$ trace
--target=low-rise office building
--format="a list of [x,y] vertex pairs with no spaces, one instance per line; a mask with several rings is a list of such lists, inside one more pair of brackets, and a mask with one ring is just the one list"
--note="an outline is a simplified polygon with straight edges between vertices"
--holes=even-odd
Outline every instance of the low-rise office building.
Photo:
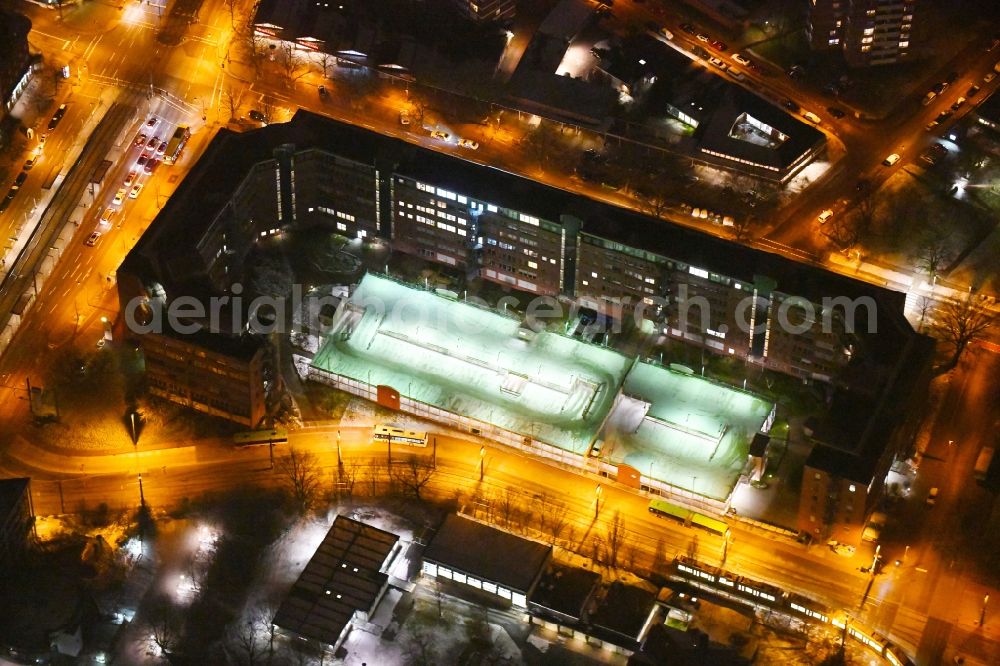
[[0,565],[8,565],[14,562],[24,554],[34,518],[30,492],[30,478],[0,479]]
[[551,557],[552,547],[498,529],[457,514],[451,514],[437,531],[423,554],[423,575],[448,580],[480,590],[508,601],[515,607],[528,609],[528,601],[542,576]]

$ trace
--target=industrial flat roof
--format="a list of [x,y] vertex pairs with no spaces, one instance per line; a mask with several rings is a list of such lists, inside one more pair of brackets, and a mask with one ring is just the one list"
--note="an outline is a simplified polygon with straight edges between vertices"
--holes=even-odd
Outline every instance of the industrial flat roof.
[[357,610],[370,611],[387,580],[387,576],[381,569],[398,541],[398,536],[339,514],[333,525],[283,602],[274,620],[274,624],[297,635],[329,645],[335,644]]
[[583,617],[586,604],[593,594],[601,578],[599,573],[576,567],[551,563],[532,595],[531,604],[541,609],[555,612],[579,620]]
[[412,399],[509,430],[582,455],[589,449],[633,360],[609,349],[545,331],[536,334],[521,327],[519,320],[476,305],[455,300],[378,275],[367,274],[356,289],[349,302],[365,309],[359,321],[347,322],[348,315],[333,323],[333,329],[313,361],[312,366],[374,385],[389,385]]
[[629,464],[640,472],[679,487],[688,488],[700,494],[719,499],[727,498],[746,462],[751,441],[764,425],[774,406],[756,395],[691,374],[646,363],[637,363],[625,379],[622,391],[626,397],[620,401],[610,416],[601,455],[611,462]]
[[552,548],[456,514],[450,514],[440,527],[425,551],[424,558],[476,577],[502,585],[512,590],[526,593],[548,561]]

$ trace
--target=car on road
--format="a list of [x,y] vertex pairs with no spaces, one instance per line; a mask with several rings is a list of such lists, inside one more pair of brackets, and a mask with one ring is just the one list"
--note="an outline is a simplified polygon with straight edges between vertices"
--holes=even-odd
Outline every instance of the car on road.
[[471,139],[458,139],[458,146],[466,148],[472,150],[477,150],[479,146],[478,142]]
[[146,124],[146,128],[151,128],[155,127],[158,121],[158,119],[154,116],[149,119]]
[[964,105],[967,99],[963,96],[958,98],[955,103],[951,107],[952,111],[958,111],[960,107]]
[[434,130],[430,133],[432,138],[439,139],[445,141],[450,141],[450,133],[440,130]]
[[952,117],[953,113],[950,111],[943,111],[935,118],[939,123],[943,123]]
[[26,181],[28,174],[23,171],[19,172],[14,181],[14,185],[20,186]]
[[882,163],[885,166],[892,166],[896,164],[900,159],[900,155],[896,153],[888,155]]
[[164,154],[167,147],[167,142],[162,140],[156,150],[156,154],[158,155],[162,155]]
[[836,554],[848,557],[855,555],[856,550],[855,546],[834,540],[831,540],[826,543]]
[[128,195],[130,199],[136,199],[139,195],[143,187],[143,183],[136,183],[131,189]]
[[144,172],[147,174],[151,174],[155,171],[159,164],[161,160],[153,159],[149,159],[146,163],[144,167]]
[[91,247],[97,246],[96,245],[102,236],[101,232],[95,231],[91,233],[85,241],[85,245]]
[[112,218],[116,213],[115,209],[110,207],[106,207],[102,212],[99,220],[99,224],[103,227],[110,227]]
[[62,103],[57,110],[50,120],[47,127],[48,131],[53,131],[57,127],[64,115],[67,109],[67,105]]
[[727,44],[726,44],[720,40],[713,40],[709,43],[712,47],[721,52],[725,52],[728,48]]
[[742,81],[746,79],[746,77],[740,70],[731,67],[727,70],[727,74],[734,79],[738,81]]
[[821,118],[813,112],[809,111],[803,110],[802,115],[805,119],[817,125],[821,123]]
[[747,66],[749,65],[751,61],[740,53],[735,53],[737,54],[733,54],[732,59],[736,62],[742,65]]
[[134,141],[134,145],[139,147],[144,146],[148,138],[145,133],[139,133]]
[[709,43],[712,39],[707,35],[703,33],[699,33],[696,35],[696,39],[701,42],[705,43]]
[[826,223],[829,219],[833,217],[834,213],[833,209],[825,209],[818,215],[817,220],[821,225]]
[[318,94],[322,97],[324,97],[328,95],[328,91],[324,85],[320,85],[319,87],[318,85]]
[[255,110],[250,110],[248,114],[251,120],[262,123],[267,124],[267,121],[265,115],[259,111]]
[[980,91],[980,87],[977,85],[971,85],[966,92],[965,97],[970,98],[976,95]]
[[153,136],[147,141],[146,148],[151,150],[155,149],[158,145],[160,141],[157,136]]
[[946,90],[950,87],[950,84],[946,82],[941,82],[932,87],[931,91],[935,92],[938,95],[942,94]]
[[922,105],[925,106],[929,105],[937,96],[939,94],[933,90],[928,91],[922,100]]
[[658,32],[661,36],[668,40],[674,40],[674,35],[671,31],[664,27],[663,27],[658,30]]
[[680,29],[687,33],[693,35],[697,33],[696,29],[694,25],[688,23],[680,24]]
[[727,66],[726,63],[719,58],[713,56],[708,59],[708,62],[714,66],[724,70]]
[[846,112],[841,109],[837,107],[833,107],[831,106],[826,109],[829,114],[833,117],[839,119],[846,117]]
[[126,197],[129,191],[125,188],[120,188],[116,193],[116,194],[112,201],[113,205],[121,205]]
[[947,155],[947,149],[942,143],[935,143],[920,156],[921,161],[930,166],[936,165],[941,159]]
[[134,183],[138,176],[138,172],[134,171],[130,171],[123,183],[124,187],[128,188]]
[[929,506],[935,506],[939,495],[939,487],[932,487],[930,490],[925,503]]
[[407,126],[411,124],[410,116],[408,111],[404,109],[405,110],[400,110],[399,115],[399,121],[400,125]]
[[152,155],[148,152],[144,151],[139,157],[136,162],[136,166],[144,166],[149,160]]
[[988,83],[992,82],[996,77],[998,75],[994,72],[989,72],[984,76],[983,81],[984,83]]

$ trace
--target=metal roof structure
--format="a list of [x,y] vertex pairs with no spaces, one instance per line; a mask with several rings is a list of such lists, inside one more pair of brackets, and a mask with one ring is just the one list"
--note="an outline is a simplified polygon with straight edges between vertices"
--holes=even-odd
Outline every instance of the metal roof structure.
[[333,525],[285,599],[274,619],[274,624],[296,635],[330,645],[338,643],[344,630],[358,611],[368,612],[377,601],[388,579],[384,568],[398,541],[398,536],[339,514]]

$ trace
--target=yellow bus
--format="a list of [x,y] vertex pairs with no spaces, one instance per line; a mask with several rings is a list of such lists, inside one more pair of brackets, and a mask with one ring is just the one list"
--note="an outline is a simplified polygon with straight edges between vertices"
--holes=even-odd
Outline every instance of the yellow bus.
[[372,439],[377,443],[398,444],[417,447],[426,447],[427,443],[427,432],[408,430],[389,425],[375,425]]

